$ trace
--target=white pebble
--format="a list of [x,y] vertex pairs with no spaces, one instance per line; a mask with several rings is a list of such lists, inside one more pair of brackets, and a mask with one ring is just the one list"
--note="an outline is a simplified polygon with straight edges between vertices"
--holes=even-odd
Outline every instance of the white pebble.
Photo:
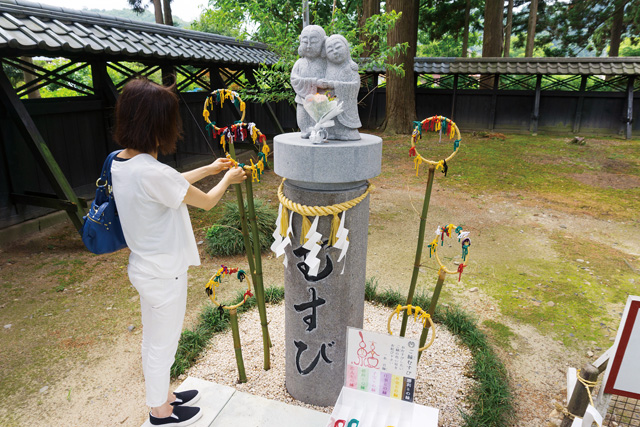
[[[214,336],[198,361],[187,373],[188,375],[231,387],[263,397],[331,414],[333,407],[318,407],[293,399],[286,389],[285,384],[284,303],[274,306],[268,304],[269,331],[273,345],[271,349],[271,370],[263,371],[263,354],[260,323],[258,311],[254,309],[239,316],[243,359],[248,380],[247,384],[237,384],[237,370],[232,338],[230,330]],[[440,426],[458,426],[463,424],[459,410],[466,408],[461,398],[467,394],[476,381],[467,376],[472,362],[472,355],[468,348],[459,344],[458,339],[442,325],[436,324],[437,337],[433,345],[424,353],[418,366],[415,395],[415,403],[440,409]],[[392,309],[366,302],[365,307],[363,329],[378,332],[386,333],[388,317]],[[408,336],[418,338],[420,333],[410,329]],[[392,323],[392,328],[399,328],[400,322]]]

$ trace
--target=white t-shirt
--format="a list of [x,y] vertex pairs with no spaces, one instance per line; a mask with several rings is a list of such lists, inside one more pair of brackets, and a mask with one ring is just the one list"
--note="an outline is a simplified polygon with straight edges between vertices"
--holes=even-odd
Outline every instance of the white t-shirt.
[[161,278],[171,278],[186,272],[190,265],[200,265],[200,258],[187,208],[183,201],[190,184],[180,173],[147,154],[139,154],[130,159],[122,161],[114,159],[111,169],[113,191],[126,242],[131,251],[129,262],[131,266],[142,272]]

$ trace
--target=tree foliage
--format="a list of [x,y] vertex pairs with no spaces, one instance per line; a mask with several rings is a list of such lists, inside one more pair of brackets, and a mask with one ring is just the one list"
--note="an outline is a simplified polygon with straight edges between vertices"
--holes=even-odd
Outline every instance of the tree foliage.
[[[450,43],[451,41],[461,43],[464,29],[466,0],[452,0],[448,1],[428,0],[423,0],[420,5],[420,9],[418,29],[420,30],[419,38],[422,42],[428,40],[432,42],[444,41]],[[484,4],[484,0],[471,0],[470,18],[469,22],[471,31],[479,31],[483,29],[482,18],[482,11]]]
[[545,56],[576,56],[590,54],[600,55],[605,52],[611,41],[613,20],[616,9],[622,8],[623,17],[619,37],[631,39],[634,43],[640,33],[640,0],[572,0],[568,3],[558,1],[549,5],[545,15],[547,19],[542,26],[546,32],[537,39],[537,44],[545,47]]
[[[302,29],[302,0],[210,0],[209,9],[204,11],[199,20],[207,24],[196,28],[213,29],[227,26],[226,35],[233,35],[238,38],[266,43],[280,58],[274,66],[263,66],[255,76],[257,81],[256,85],[249,85],[242,91],[243,99],[258,102],[286,101],[293,102],[294,93],[289,80],[291,70],[298,57],[297,51],[299,35]],[[359,65],[361,69],[370,66],[387,66],[387,58],[407,48],[406,43],[388,47],[386,33],[388,28],[396,23],[399,16],[393,12],[374,15],[365,22],[363,26],[357,25],[361,4],[358,0],[336,1],[335,11],[331,0],[317,0],[310,2],[311,23],[322,26],[328,34],[342,34],[350,42],[352,58],[359,62],[366,45],[371,46],[371,53],[367,63]],[[402,67],[392,67],[397,72],[402,73]],[[226,31],[216,31],[224,35]]]

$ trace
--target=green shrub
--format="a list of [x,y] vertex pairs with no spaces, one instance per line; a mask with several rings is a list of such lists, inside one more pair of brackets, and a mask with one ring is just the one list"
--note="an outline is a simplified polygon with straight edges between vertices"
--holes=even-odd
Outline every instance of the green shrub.
[[[245,254],[244,241],[241,229],[241,219],[237,203],[233,202],[229,202],[224,205],[224,212],[222,217],[219,222],[208,229],[205,237],[207,252],[214,256],[225,256]],[[268,249],[273,241],[272,233],[275,229],[275,224],[277,217],[277,211],[273,208],[257,198],[254,202],[261,249],[263,251]],[[252,232],[249,231],[250,240],[253,242]],[[245,202],[245,211],[248,216],[248,209]]]

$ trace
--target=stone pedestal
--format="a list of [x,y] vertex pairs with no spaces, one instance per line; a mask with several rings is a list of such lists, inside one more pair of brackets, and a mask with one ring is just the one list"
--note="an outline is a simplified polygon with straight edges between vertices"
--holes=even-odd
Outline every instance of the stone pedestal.
[[[317,274],[311,276],[304,261],[309,252],[301,244],[301,215],[293,214],[291,245],[286,248],[285,290],[286,388],[294,398],[314,405],[327,406],[334,405],[344,382],[346,334],[347,326],[362,328],[363,320],[367,241],[369,213],[369,196],[353,208],[346,211],[345,226],[348,230],[349,247],[345,257],[338,261],[341,250],[325,244],[330,234],[331,216],[320,217],[317,230],[325,243],[317,256],[321,262]],[[361,141],[338,141],[315,145],[300,138],[299,132],[275,136],[274,143],[275,173],[287,179],[283,191],[286,197],[294,202],[310,206],[326,206],[344,202],[362,195],[367,187],[367,180],[380,174],[382,147],[381,138],[363,133]]]

